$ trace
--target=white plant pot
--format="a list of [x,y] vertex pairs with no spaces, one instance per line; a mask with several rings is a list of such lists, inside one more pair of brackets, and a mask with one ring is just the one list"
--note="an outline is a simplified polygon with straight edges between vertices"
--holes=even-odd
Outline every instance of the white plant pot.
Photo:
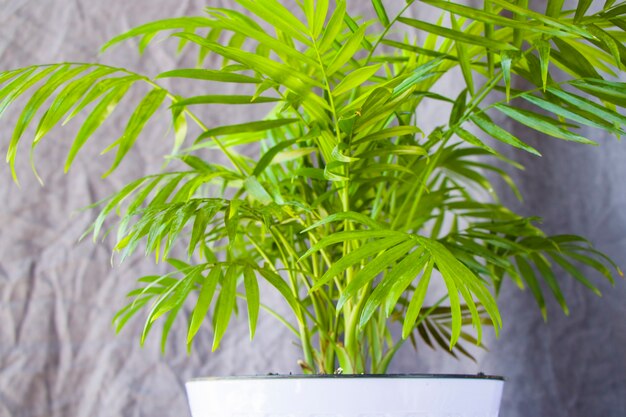
[[498,417],[504,379],[499,377],[452,375],[398,375],[376,376],[346,375],[342,376],[286,376],[211,378],[192,380],[186,384],[192,417]]

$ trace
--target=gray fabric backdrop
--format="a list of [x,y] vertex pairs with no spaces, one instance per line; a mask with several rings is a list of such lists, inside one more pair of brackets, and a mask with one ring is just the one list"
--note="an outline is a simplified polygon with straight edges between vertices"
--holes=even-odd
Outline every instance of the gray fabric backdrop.
[[[188,416],[183,382],[193,376],[297,372],[298,351],[286,333],[269,318],[263,318],[255,342],[248,343],[245,322],[241,321],[227,334],[222,350],[212,355],[198,347],[190,357],[184,353],[182,325],[175,328],[167,354],[159,354],[157,337],[151,337],[144,349],[138,346],[137,335],[142,323],[137,321],[116,337],[109,321],[138,276],[161,268],[137,257],[118,268],[110,267],[111,241],[76,243],[91,217],[73,212],[119,188],[125,181],[158,169],[169,146],[164,122],[146,135],[118,173],[105,181],[98,179],[110,160],[97,157],[97,147],[87,147],[69,176],[60,173],[68,138],[67,131],[56,131],[41,147],[36,157],[47,187],[39,187],[24,161],[20,161],[21,190],[10,182],[8,168],[0,164],[0,318],[0,417],[123,416]],[[596,298],[564,276],[562,280],[573,313],[566,319],[551,302],[549,324],[545,326],[531,296],[507,285],[500,300],[506,325],[500,340],[488,340],[491,351],[478,354],[478,363],[451,360],[445,353],[422,350],[416,355],[409,346],[392,366],[392,372],[485,372],[507,376],[502,413],[502,417],[626,417],[626,368],[625,283],[620,281],[615,288],[602,284],[604,298]],[[178,59],[157,47],[138,59],[130,42],[99,58],[97,48],[110,37],[137,24],[162,17],[199,13],[203,2],[162,0],[0,0],[0,66],[2,70],[41,62],[99,60],[152,74],[176,67]],[[522,206],[507,194],[506,199],[523,213],[544,216],[546,229],[554,233],[574,232],[586,235],[600,248],[625,265],[626,147],[613,138],[594,136],[603,146],[596,148],[568,145],[537,137],[531,132],[517,131],[544,152],[544,158],[534,158],[518,153],[510,154],[528,165],[525,173],[514,173],[527,199]],[[98,135],[109,141],[126,120],[122,110]],[[247,117],[224,109],[206,116],[208,121],[231,121]],[[0,127],[0,150],[5,150],[11,129],[5,121]],[[210,346],[207,330],[195,346]],[[369,1],[353,2],[357,9],[369,10]],[[436,107],[426,109],[423,120],[436,116]],[[211,5],[232,3],[228,1],[210,1]]]

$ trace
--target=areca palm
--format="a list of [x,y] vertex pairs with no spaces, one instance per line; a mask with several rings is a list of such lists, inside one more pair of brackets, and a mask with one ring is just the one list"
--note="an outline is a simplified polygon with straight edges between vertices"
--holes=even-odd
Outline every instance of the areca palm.
[[[404,340],[421,338],[426,344],[471,357],[465,343],[481,344],[483,326],[502,327],[496,297],[503,280],[509,279],[532,292],[545,318],[545,287],[567,313],[556,266],[598,294],[595,284],[578,269],[585,264],[612,282],[614,263],[582,237],[568,235],[548,236],[536,226],[536,218],[521,217],[500,203],[491,182],[498,176],[520,194],[500,163],[520,168],[493,148],[494,140],[537,155],[538,151],[493,121],[493,115],[503,116],[550,137],[589,145],[595,143],[578,132],[582,125],[621,135],[626,119],[617,108],[626,107],[626,87],[613,79],[626,63],[626,4],[607,1],[601,11],[590,13],[591,1],[579,1],[576,10],[563,10],[563,1],[549,1],[545,12],[532,10],[525,1],[486,0],[480,9],[440,0],[408,0],[397,15],[390,15],[382,1],[372,0],[376,21],[365,21],[348,14],[345,1],[302,1],[295,13],[276,0],[238,0],[241,10],[207,7],[205,16],[173,18],[142,25],[109,41],[102,50],[136,37],[142,51],[161,33],[178,42],[179,50],[197,54],[197,67],[172,69],[153,78],[120,68],[90,63],[61,63],[0,72],[0,114],[21,95],[29,97],[16,123],[6,156],[16,180],[15,158],[31,124],[40,112],[31,144],[33,150],[54,126],[84,114],[77,136],[69,146],[66,171],[87,141],[98,142],[97,131],[131,89],[143,86],[145,92],[120,135],[103,149],[116,154],[106,177],[118,167],[153,117],[169,115],[173,129],[172,168],[131,182],[103,202],[91,231],[96,238],[107,228],[115,228],[122,259],[140,248],[170,262],[171,274],[141,277],[129,303],[114,319],[118,330],[139,311],[148,310],[141,343],[159,318],[164,318],[162,346],[185,301],[194,300],[186,342],[189,348],[207,315],[213,320],[213,349],[217,349],[241,298],[245,303],[252,338],[261,307],[290,329],[302,346],[304,372],[384,372]],[[263,119],[232,125],[208,126],[194,110],[203,105],[252,105],[261,103],[276,104]],[[186,83],[235,83],[249,94],[184,96],[161,85],[163,79]],[[449,112],[448,122],[427,131],[416,121],[422,105],[434,100]],[[293,312],[293,317],[282,317],[261,301],[258,279],[265,280],[281,294]],[[433,92],[445,75],[455,70],[461,73],[466,88],[449,96]],[[439,8],[442,18],[435,23],[406,17],[408,9]],[[432,281],[442,279],[447,291],[433,303],[427,295]],[[172,258],[171,250],[180,241],[186,248],[186,257]],[[207,55],[222,57],[220,68],[207,68]],[[220,165],[206,155],[218,151],[229,163]],[[400,322],[401,337],[393,337],[389,323]],[[188,137],[189,122],[202,130],[198,137]],[[398,29],[408,34],[397,38]]]

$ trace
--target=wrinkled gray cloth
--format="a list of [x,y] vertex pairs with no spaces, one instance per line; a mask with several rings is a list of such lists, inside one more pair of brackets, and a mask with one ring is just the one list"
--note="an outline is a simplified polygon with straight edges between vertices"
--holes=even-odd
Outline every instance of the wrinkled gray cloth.
[[[185,355],[183,321],[174,326],[166,355],[159,354],[159,333],[152,334],[144,348],[139,347],[140,320],[135,320],[117,337],[109,322],[138,277],[164,268],[138,256],[114,269],[110,263],[111,239],[97,244],[76,241],[91,219],[91,215],[74,211],[119,189],[127,180],[158,170],[170,148],[170,138],[162,134],[168,127],[165,119],[148,131],[116,174],[105,180],[99,178],[112,160],[97,155],[102,147],[87,146],[68,176],[61,173],[65,152],[75,130],[55,130],[39,147],[35,159],[47,186],[41,188],[29,171],[27,157],[18,162],[21,189],[12,184],[7,166],[0,164],[0,199],[0,373],[0,417],[113,417],[163,417],[188,415],[183,381],[200,376],[298,372],[298,350],[288,334],[270,318],[263,316],[253,343],[249,343],[245,319],[237,319],[218,352],[209,354],[210,332],[204,327],[190,356]],[[488,340],[490,352],[477,352],[478,363],[454,359],[424,347],[416,355],[408,343],[392,366],[391,372],[487,373],[504,375],[507,379],[501,416],[506,417],[626,417],[626,339],[625,312],[626,284],[621,280],[614,288],[601,284],[604,298],[597,298],[567,277],[561,277],[573,313],[567,318],[550,302],[550,322],[545,326],[531,296],[507,284],[500,298],[505,324],[500,340]],[[98,57],[97,48],[114,35],[141,23],[164,17],[201,13],[201,2],[157,0],[36,0],[0,0],[0,66],[3,70],[35,63],[98,60],[152,74],[174,68],[181,63],[171,49],[151,48],[142,58],[135,55],[136,40]],[[582,233],[624,265],[626,258],[626,223],[625,146],[610,138],[591,133],[603,146],[596,148],[563,144],[520,129],[518,133],[538,147],[545,156],[539,159],[506,150],[527,165],[526,173],[514,173],[527,199],[522,205],[507,195],[506,199],[522,213],[542,216],[550,233]],[[113,141],[125,122],[129,109],[119,110],[97,135],[104,141]],[[207,122],[239,122],[250,116],[244,112],[222,109],[205,115]],[[0,125],[0,150],[5,151],[12,128],[6,120]],[[438,115],[434,104],[419,115],[426,124]],[[355,9],[369,10],[369,2],[351,2]],[[211,1],[209,5],[225,5],[230,1]],[[459,87],[453,78],[447,87]],[[8,113],[15,120],[15,108]]]

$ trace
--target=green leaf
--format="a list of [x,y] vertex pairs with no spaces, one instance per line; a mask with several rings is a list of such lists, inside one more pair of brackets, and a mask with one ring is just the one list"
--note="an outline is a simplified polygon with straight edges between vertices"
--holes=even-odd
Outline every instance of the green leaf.
[[318,38],[323,31],[326,20],[329,10],[329,0],[319,0],[315,2],[315,24],[313,30],[313,37]]
[[315,147],[302,147],[297,149],[287,150],[280,152],[271,160],[271,165],[281,164],[280,163],[292,161],[300,159],[303,157],[319,152],[319,149]]
[[466,130],[459,127],[455,129],[455,133],[462,139],[470,144],[481,148],[492,154],[497,154],[497,151],[485,144],[477,137],[473,134]]
[[435,58],[443,58],[447,60],[454,61],[458,61],[457,57],[436,51],[428,49],[414,45],[396,41],[388,39],[382,39],[381,44],[407,51],[414,52],[418,54]]
[[600,79],[602,78],[596,70],[593,64],[590,63],[588,59],[571,44],[558,38],[553,38],[552,40],[559,49],[559,53],[553,49],[552,54],[554,60],[560,63],[568,70],[583,78],[595,78]]
[[129,120],[123,134],[114,144],[118,149],[113,163],[109,170],[104,174],[104,178],[114,171],[134,144],[147,122],[161,105],[167,95],[166,91],[157,89],[152,91],[146,95],[139,104]]
[[111,114],[129,90],[130,84],[125,84],[114,89],[103,98],[94,108],[83,123],[69,150],[63,171],[68,172],[78,152],[86,142]]
[[[339,274],[344,272],[348,268],[357,263],[362,262],[366,262],[367,259],[396,245],[403,242],[407,239],[405,236],[392,236],[371,242],[352,251],[338,259],[319,279],[315,281],[315,285],[311,289],[311,291],[316,291],[328,283]],[[384,256],[384,253],[378,256]]]
[[258,319],[260,304],[260,296],[258,284],[254,271],[250,266],[246,266],[243,271],[244,275],[244,284],[246,292],[246,296],[248,311],[248,318],[250,334],[250,339],[252,340],[254,336]]
[[547,16],[555,18],[559,18],[561,13],[562,8],[565,0],[548,0],[547,2],[546,13]]
[[518,271],[530,289],[540,309],[544,321],[547,320],[547,311],[542,291],[537,279],[534,271],[530,264],[524,258],[520,256],[515,256]]
[[406,256],[411,249],[415,247],[415,242],[408,241],[392,247],[366,264],[356,275],[353,279],[346,287],[341,294],[337,304],[336,310],[340,311],[346,302],[356,296],[361,289],[372,281],[381,273],[390,267],[400,258]]
[[38,110],[49,97],[53,94],[56,89],[82,72],[86,71],[89,67],[82,65],[72,68],[68,65],[63,65],[58,68],[49,78],[46,82],[45,85],[32,95],[19,117],[14,130],[11,142],[13,144],[17,143],[32,120]]
[[484,114],[475,114],[469,118],[482,130],[496,139],[502,142],[523,150],[538,156],[542,155],[534,148],[524,143],[504,129],[494,123],[489,117]]
[[252,175],[252,176],[247,177],[244,183],[245,188],[249,196],[260,203],[266,205],[272,203],[273,199],[256,177]]
[[581,283],[595,294],[598,296],[602,296],[602,295],[598,288],[589,281],[580,270],[579,270],[562,256],[554,252],[550,252],[549,255],[555,262],[575,279]]
[[[466,49],[466,45],[462,42],[456,41],[455,43],[457,54],[461,68],[463,76],[465,80],[470,95],[474,96],[474,90],[473,73],[471,59]],[[462,30],[453,14],[450,14],[451,21],[452,25],[452,29],[456,31]]]
[[372,0],[372,4],[378,17],[380,21],[384,27],[388,27],[390,25],[390,21],[389,20],[388,15],[382,2],[382,0]]
[[[14,70],[4,71],[0,71],[0,85],[10,80],[19,75],[23,75],[26,72],[31,72],[31,73],[36,69],[33,67],[24,67],[26,68],[22,68]],[[3,87],[0,91],[4,91]],[[4,96],[0,94],[0,97],[4,97]]]
[[553,87],[548,87],[548,92],[568,103],[575,107],[590,113],[616,125],[626,125],[626,118],[620,114],[595,103],[589,100]]
[[223,8],[205,7],[205,11],[210,15],[216,17],[222,21],[227,20],[223,17],[227,17],[231,20],[236,22],[242,26],[256,30],[263,30],[262,26],[252,17],[238,11],[231,9]]
[[407,135],[414,135],[418,133],[423,133],[420,129],[415,126],[397,126],[376,131],[360,138],[356,138],[353,142],[354,145],[375,141],[378,141],[395,137],[399,137]]
[[[214,13],[220,21],[220,25],[225,29],[236,33],[236,37],[232,38],[229,46],[236,49],[243,50],[241,46],[245,40],[249,38],[259,42],[261,47],[273,50],[284,62],[291,64],[291,62],[301,62],[309,64],[316,67],[319,62],[311,57],[301,52],[295,46],[291,40],[283,36],[281,40],[271,36],[262,28],[256,24],[252,25],[248,24],[241,24],[241,18],[233,19],[226,19],[220,16],[224,12],[218,11]],[[271,23],[275,26],[275,20]],[[283,34],[279,34],[280,39]],[[246,16],[240,14],[237,16]],[[306,40],[307,44],[311,42]]]
[[[344,21],[352,33],[356,33],[360,27],[365,26],[369,26],[371,22],[358,23],[350,14],[346,13],[344,17]],[[371,51],[373,46],[368,40],[366,35],[361,42],[362,47],[367,51]]]
[[[615,62],[615,66],[620,70],[622,66],[622,54],[626,59],[626,47],[613,35],[596,25],[591,24],[587,26],[588,29],[599,41],[590,41],[604,51],[611,54]],[[584,46],[590,48],[597,54],[599,59],[603,59],[601,52],[587,45]],[[604,70],[610,73],[611,71],[603,67]],[[597,65],[597,59],[593,61]]]
[[451,111],[449,121],[449,125],[452,126],[456,125],[461,119],[464,114],[467,107],[467,99],[468,91],[467,89],[463,89],[454,102],[453,107]]
[[549,287],[557,301],[566,315],[569,315],[569,310],[563,294],[556,277],[549,262],[547,260],[543,255],[536,253],[532,253],[531,258],[540,273]]
[[245,133],[265,131],[274,129],[294,123],[298,121],[298,119],[277,119],[275,120],[265,120],[225,126],[221,126],[207,130],[199,136],[196,140],[196,143],[204,139],[217,136],[226,135]]
[[266,0],[262,2],[246,0],[235,0],[247,10],[257,15],[274,27],[297,39],[306,45],[311,46],[311,42],[309,38],[304,35],[308,30],[301,20],[295,16],[281,3],[275,0]]
[[[9,83],[0,88],[0,99],[4,100],[2,101],[0,109],[4,112],[9,104],[19,95],[20,88],[25,85],[28,81],[30,77],[37,69],[36,67],[32,67],[15,75],[20,75],[16,78],[13,78]],[[55,69],[53,68],[49,68],[48,73]],[[45,72],[43,76],[46,76]]]
[[506,98],[507,102],[510,101],[511,75],[511,67],[512,59],[510,55],[504,51],[501,54],[501,66],[506,88]]
[[131,318],[151,300],[152,296],[146,296],[141,298],[137,298],[131,303],[126,306],[117,312],[112,320],[113,326],[114,324],[116,334],[119,334],[122,329]]
[[299,261],[324,248],[330,245],[352,240],[360,240],[401,236],[407,236],[403,233],[389,230],[365,230],[361,231],[348,231],[338,232],[328,236],[326,236],[315,244],[300,257]]
[[300,302],[296,296],[289,287],[289,285],[285,282],[281,276],[270,270],[266,267],[258,269],[259,273],[267,280],[269,284],[279,291],[279,292],[287,302],[296,315],[297,317],[301,317],[300,308]]
[[326,111],[329,107],[326,101],[320,97],[312,93],[312,87],[318,87],[323,88],[322,84],[309,76],[296,70],[290,66],[280,64],[274,60],[255,54],[243,51],[237,48],[229,47],[225,47],[217,43],[209,41],[196,35],[183,33],[176,36],[187,39],[226,58],[231,59],[244,65],[249,68],[266,75],[274,81],[283,85],[306,100],[302,104],[312,116],[319,120],[327,120],[328,118]]
[[495,4],[518,15],[531,19],[534,19],[545,24],[562,30],[569,33],[575,34],[587,38],[591,38],[591,35],[578,25],[571,24],[562,19],[556,19],[534,11],[528,7],[522,7],[512,3],[507,0],[490,0]]
[[187,138],[188,128],[187,120],[185,112],[180,109],[172,109],[172,124],[174,131],[174,144],[171,151],[172,155],[177,154]]
[[[406,274],[396,276],[393,283],[390,287],[387,295],[385,298],[383,311],[386,317],[390,317],[398,307],[399,301],[403,294],[407,292],[421,271],[422,272],[431,258],[425,254],[423,248],[421,248],[410,255],[415,257],[410,262],[410,268]],[[392,270],[388,276],[394,275],[394,271]],[[406,260],[403,260],[398,266],[400,269],[400,265]],[[420,253],[419,257],[416,253]]]
[[574,21],[577,22],[581,20],[584,16],[586,12],[587,12],[593,1],[594,0],[578,0],[578,4],[575,12]]
[[[474,301],[471,299],[472,293],[483,306],[493,322],[497,334],[502,324],[501,318],[495,301],[487,289],[485,284],[470,270],[462,263],[454,257],[454,255],[439,242],[421,237],[418,240],[431,255],[447,287],[452,313],[452,334],[450,342],[450,347],[454,346],[457,342],[461,332],[461,311],[458,291],[462,294],[469,306]],[[481,322],[474,317],[473,322],[474,326],[479,330]]]
[[364,38],[367,27],[363,24],[343,45],[339,51],[336,54],[326,69],[326,74],[329,78],[331,76],[345,65],[355,54],[361,47],[361,43]]
[[310,226],[301,231],[301,233],[305,233],[309,231],[317,228],[325,224],[333,222],[348,220],[361,224],[365,225],[373,229],[380,229],[382,225],[369,217],[361,213],[350,211],[347,212],[340,212],[332,214],[316,222]]
[[182,78],[221,82],[243,84],[256,84],[261,83],[260,79],[236,73],[223,71],[203,69],[179,69],[162,73],[157,76],[156,79],[167,78]]
[[101,211],[92,226],[94,243],[99,235],[99,234],[103,224],[108,214],[133,192],[146,182],[146,178],[140,178],[129,183],[125,186],[117,193],[98,203],[99,204],[106,202],[107,204]]
[[325,53],[333,44],[342,31],[346,9],[346,0],[337,0],[335,6],[334,10],[323,33],[321,40],[318,47],[320,53]]
[[[556,35],[562,35],[562,32],[556,30],[549,27],[536,24],[536,22],[523,22],[499,15],[488,10],[489,8],[482,10],[457,3],[437,0],[422,0],[423,2],[436,7],[470,19],[488,24],[517,29],[531,29],[539,33],[546,33]],[[483,3],[491,4],[487,0]]]
[[188,249],[188,257],[191,258],[196,248],[200,241],[204,236],[208,225],[220,209],[222,205],[207,205],[206,207],[202,207],[196,212]]
[[392,94],[392,90],[388,88],[379,87],[370,92],[364,94],[341,110],[345,112],[347,117],[354,115],[358,111],[360,111],[362,115],[366,115],[370,112],[374,113],[379,112],[380,108],[384,106],[389,100]]
[[[325,174],[324,169],[316,168],[298,168],[294,173],[294,177],[302,177],[322,181],[326,181],[327,179]],[[331,180],[333,179],[328,179]]]
[[611,125],[597,122],[584,117],[574,112],[569,110],[562,106],[533,95],[531,94],[525,94],[520,97],[535,105],[558,116],[565,118],[584,125],[614,132],[618,134],[626,134],[622,129],[618,130]]
[[[363,329],[370,319],[376,310],[390,294],[394,287],[398,286],[406,288],[410,283],[418,274],[423,267],[426,260],[424,256],[424,251],[421,247],[406,256],[403,260],[393,267],[390,271],[381,281],[367,299],[360,316],[359,324],[359,328]],[[385,311],[386,315],[388,316],[389,311]]]
[[193,340],[200,328],[202,323],[207,315],[218,283],[222,278],[222,271],[220,267],[214,267],[203,280],[196,304],[191,315],[187,336],[187,341],[188,351],[191,347],[191,344]]
[[232,249],[236,242],[236,237],[237,237],[241,214],[240,209],[242,205],[243,201],[239,199],[233,199],[229,201],[228,207],[224,215],[224,221],[229,242],[229,248]]
[[606,279],[612,284],[614,284],[614,280],[610,270],[603,264],[595,259],[589,256],[571,251],[567,252],[567,256],[572,259],[582,263],[589,266],[605,276]]
[[396,98],[418,83],[435,75],[438,68],[443,61],[443,58],[436,58],[419,66],[414,70],[397,86],[393,90],[392,98]]
[[338,96],[355,88],[361,86],[365,82],[369,80],[372,76],[376,74],[381,67],[381,64],[364,67],[357,69],[353,71],[344,77],[338,85],[332,91],[333,95]]
[[165,353],[168,336],[178,314],[184,305],[181,303],[169,312],[168,316],[165,322],[164,322],[161,339],[161,351],[163,355]]
[[152,323],[158,318],[167,313],[169,314],[164,326],[161,344],[162,351],[164,351],[168,333],[176,317],[178,312],[182,307],[184,303],[196,282],[201,275],[203,266],[197,266],[187,272],[189,273],[175,285],[178,287],[175,292],[170,296],[165,301],[150,319]]
[[549,42],[544,40],[539,40],[535,42],[535,46],[537,47],[539,54],[541,66],[541,77],[543,89],[544,93],[546,90],[547,84],[551,50]]
[[181,106],[185,106],[203,104],[222,104],[235,105],[256,104],[269,103],[281,101],[282,100],[278,98],[241,95],[209,95],[205,96],[198,96],[176,101],[173,105],[174,107]]
[[253,171],[252,175],[258,176],[261,175],[277,156],[280,152],[292,146],[298,142],[298,139],[281,142],[264,152],[260,159],[257,163]]
[[516,50],[518,49],[511,44],[478,36],[436,25],[419,20],[403,17],[401,17],[397,20],[403,23],[426,32],[464,43],[480,46],[497,51],[506,50]]
[[[0,104],[0,118],[8,107],[13,102],[30,88],[51,74],[56,68],[56,66],[51,66],[33,75],[32,75],[34,71],[27,71],[2,88],[0,91],[0,98],[5,97]],[[13,140],[9,145],[7,152],[6,160],[10,166],[13,178],[17,183],[17,177],[15,169],[15,160],[19,143],[17,140]]]
[[570,83],[577,88],[587,93],[595,96],[601,99],[622,107],[626,107],[626,83],[619,82],[615,82],[604,80],[589,79],[587,80],[577,80]]
[[413,177],[418,176],[415,172],[403,165],[397,164],[391,164],[373,163],[364,168],[352,171],[352,173],[357,179],[362,177],[366,177],[368,174],[371,175],[375,173],[386,174],[393,174],[394,172],[407,174]]
[[101,47],[101,51],[104,52],[112,46],[126,40],[134,37],[147,35],[162,31],[173,30],[184,30],[193,32],[196,28],[205,27],[211,27],[215,24],[212,20],[200,17],[183,17],[181,18],[173,18],[160,20],[148,23],[134,28],[111,39]]
[[[626,6],[622,3],[616,5],[609,10],[602,13],[603,18],[604,17],[622,17],[626,16]],[[619,19],[612,19],[612,21],[616,26],[621,27],[621,26],[614,22]]]
[[95,101],[109,92],[115,89],[120,88],[125,85],[132,86],[133,83],[141,79],[142,78],[135,75],[126,76],[101,79],[91,86],[88,92],[81,97],[80,103],[76,105],[62,123],[62,125],[65,125],[88,106]]
[[218,348],[221,341],[227,328],[235,306],[236,297],[237,277],[238,272],[236,266],[232,265],[228,267],[228,268],[224,277],[220,293],[216,302],[214,317],[214,335],[212,347],[212,351],[214,351]]
[[320,35],[324,26],[326,16],[328,12],[329,2],[328,0],[304,0],[304,8],[307,19],[311,30],[311,34],[313,39],[317,39]]
[[344,346],[342,344],[338,344],[332,343],[332,348],[337,357],[337,360],[340,366],[341,370],[347,374],[354,374],[355,370],[355,365],[354,365],[351,357]]
[[[360,153],[356,154],[359,159],[368,158],[374,158],[379,156],[402,155],[409,155],[428,156],[427,150],[422,147],[416,146],[406,145],[392,145],[382,148],[373,150]],[[410,173],[413,174],[412,170]]]
[[[191,288],[189,284],[192,283],[195,276],[199,272],[199,268],[197,267],[190,271],[182,278],[165,290],[153,304],[144,325],[141,336],[140,341],[141,346],[143,346],[154,322],[162,315],[173,309],[177,305],[183,302],[188,292],[187,290]],[[176,296],[180,290],[181,297]]]
[[596,145],[596,143],[582,136],[578,135],[558,126],[558,122],[556,121],[552,122],[538,114],[529,111],[516,108],[508,105],[496,104],[494,107],[504,114],[521,123],[531,128],[551,136],[561,139],[586,144],[592,144]]
[[443,95],[431,92],[421,91],[415,91],[414,90],[413,95],[417,97],[422,98],[422,97],[445,102],[452,104],[456,102],[450,98],[443,96]]
[[432,272],[434,263],[431,259],[427,265],[412,296],[404,318],[402,330],[402,336],[405,340],[413,330],[423,304],[426,295]]

